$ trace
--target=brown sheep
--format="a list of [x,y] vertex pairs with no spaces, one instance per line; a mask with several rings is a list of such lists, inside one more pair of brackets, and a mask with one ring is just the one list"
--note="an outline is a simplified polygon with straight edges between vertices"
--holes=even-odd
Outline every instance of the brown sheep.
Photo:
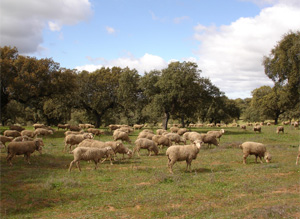
[[257,132],[261,133],[261,126],[258,125],[258,126],[253,127],[253,131],[256,133]]
[[126,142],[131,143],[131,141],[128,135],[128,133],[122,131],[116,130],[115,130],[113,134],[113,137],[114,141],[120,140],[124,141],[128,141]]
[[4,136],[11,137],[15,138],[21,136],[21,133],[19,131],[13,130],[7,130],[5,131],[4,132]]
[[282,126],[278,126],[276,132],[278,135],[279,133],[280,132],[284,133],[284,127]]
[[149,156],[151,156],[151,154],[152,150],[155,154],[156,156],[158,153],[158,149],[157,144],[153,141],[146,138],[140,138],[135,141],[135,145],[136,145],[133,151],[133,153],[134,155],[137,150],[138,156],[140,156],[139,152],[141,148],[142,149],[147,149],[149,153]]

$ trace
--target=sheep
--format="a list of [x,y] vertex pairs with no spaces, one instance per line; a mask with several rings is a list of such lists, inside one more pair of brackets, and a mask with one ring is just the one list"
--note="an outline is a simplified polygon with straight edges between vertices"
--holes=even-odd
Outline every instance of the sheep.
[[167,149],[166,154],[168,158],[168,165],[169,171],[172,175],[173,173],[172,166],[178,161],[186,161],[187,165],[186,170],[190,169],[191,172],[191,166],[192,160],[197,158],[197,154],[199,153],[201,146],[203,142],[200,140],[196,140],[190,145],[186,145],[180,146],[182,145],[176,145],[172,146]]
[[110,155],[109,154],[113,151],[111,147],[100,148],[88,147],[77,147],[70,153],[73,153],[74,158],[73,161],[71,161],[69,168],[69,172],[71,172],[72,167],[75,162],[80,172],[81,170],[80,165],[80,161],[83,160],[87,161],[92,160],[95,162],[95,169],[97,169],[97,166],[100,160],[105,157]]
[[34,131],[28,130],[24,130],[22,131],[21,132],[21,136],[27,136],[33,138],[37,135],[36,134]]
[[115,130],[121,127],[120,125],[114,125],[112,124],[108,126],[111,132],[114,130]]
[[215,135],[205,134],[201,134],[200,140],[201,139],[203,143],[207,143],[209,148],[211,144],[214,144],[215,146],[219,146],[219,142],[218,142],[216,137]]
[[174,126],[170,128],[171,133],[177,133],[177,132],[179,129],[180,128]]
[[298,154],[296,160],[296,165],[298,165],[298,163],[300,156],[300,146],[299,144]]
[[162,129],[157,129],[156,132],[157,135],[163,135],[164,133],[168,133],[166,130]]
[[246,130],[246,125],[241,125],[241,129]]
[[258,125],[258,126],[253,127],[253,130],[256,134],[257,130],[260,134],[261,132],[261,126]]
[[244,143],[240,145],[240,147],[243,151],[243,163],[246,164],[246,158],[250,155],[255,155],[256,157],[256,164],[257,162],[257,157],[259,157],[262,164],[262,158],[263,156],[267,163],[269,163],[272,158],[269,152],[267,152],[266,147],[266,146],[261,143],[253,142],[244,142]]
[[81,142],[86,139],[92,139],[93,137],[94,136],[90,133],[83,133],[85,134],[77,135],[71,134],[66,136],[64,140],[65,144],[64,152],[65,151],[66,151],[68,144],[69,146],[69,148],[70,152],[73,145],[77,145]]
[[0,141],[4,146],[6,149],[6,144],[5,146],[6,142],[11,142],[13,139],[13,137],[2,136],[1,134],[0,139]]
[[135,141],[135,145],[136,145],[133,151],[133,156],[137,150],[138,156],[140,156],[139,152],[141,148],[142,149],[147,149],[149,153],[149,156],[151,156],[151,154],[152,150],[155,154],[156,156],[158,153],[158,149],[157,144],[153,141],[146,138],[140,138]]
[[16,138],[12,140],[12,142],[16,142],[27,141],[33,141],[34,139],[29,137],[25,135],[26,136],[22,136],[16,137]]
[[81,128],[77,126],[71,125],[70,124],[69,130],[72,131],[81,131]]
[[299,127],[299,123],[300,122],[296,121],[294,123],[294,128],[298,128]]
[[71,134],[78,135],[82,134],[85,132],[82,130],[80,131],[67,131],[63,134],[66,136]]
[[57,126],[58,130],[61,129],[65,130],[66,128],[66,130],[69,129],[70,125],[68,124],[58,124]]
[[171,140],[171,141],[176,143],[179,144],[181,143],[186,144],[186,139],[182,137],[175,133],[170,133],[163,135],[165,136]]
[[5,144],[3,144],[0,140],[0,151],[2,148],[6,148]]
[[21,133],[19,131],[13,130],[7,130],[5,131],[4,132],[4,136],[11,137],[15,138],[21,136]]
[[20,132],[24,130],[24,128],[18,125],[13,125],[9,126],[10,131],[11,130],[15,130]]
[[201,139],[201,134],[197,132],[188,132],[188,134],[185,133],[183,136],[184,138],[185,136],[185,138],[190,140],[190,142],[195,142],[193,141]]
[[123,158],[124,160],[124,155],[127,154],[129,158],[131,158],[133,153],[132,150],[128,149],[122,142],[116,141],[108,141],[104,143],[106,144],[104,145],[112,147],[113,151],[114,149],[115,155],[118,153],[123,154]]
[[89,133],[91,133],[96,136],[100,136],[102,133],[102,131],[98,129],[94,128],[88,128],[87,131]]
[[[87,147],[100,148],[104,148],[110,145],[106,145],[106,143],[101,141],[90,139],[86,139],[84,140],[80,143],[79,142],[78,147]],[[115,155],[114,150],[109,154],[108,153],[110,160],[110,164],[113,165],[111,158],[111,157]],[[105,158],[103,162],[106,160]],[[115,146],[117,147],[120,145]]]
[[83,124],[85,125],[85,129],[94,128],[95,128],[95,126],[91,124]]
[[134,124],[133,126],[134,130],[141,129],[145,126],[143,124],[139,125],[140,124]]
[[276,132],[278,135],[279,133],[280,132],[284,133],[284,126],[278,126]]
[[146,138],[150,140],[152,140],[152,137],[155,135],[152,133],[147,131],[144,131],[140,132],[137,138],[137,139],[142,138]]
[[38,136],[42,135],[43,136],[50,135],[51,134],[52,136],[53,132],[54,131],[43,128],[37,128],[34,132],[35,135]]
[[219,141],[220,143],[220,139],[225,132],[225,131],[226,130],[222,129],[218,131],[208,131],[207,134],[212,135],[214,135],[217,139],[218,137]]
[[44,128],[47,127],[43,124],[35,123],[37,124],[33,124],[34,129],[40,128]]
[[116,130],[115,130],[113,134],[113,138],[115,142],[117,140],[128,141],[126,142],[131,143],[131,141],[128,135],[128,133],[122,131]]
[[12,158],[16,155],[23,155],[23,153],[25,158],[27,161],[29,165],[30,163],[30,156],[36,149],[41,155],[42,153],[42,146],[44,146],[42,139],[38,138],[31,141],[14,142],[10,142],[7,147],[7,156],[6,158],[8,163],[12,166],[12,161],[11,163]]
[[179,130],[178,128],[177,134],[181,136],[188,131],[187,130],[186,128],[180,128]]
[[162,146],[166,146],[168,147],[172,145],[172,144],[171,140],[167,137],[162,135],[154,135],[152,138],[152,139],[156,144],[157,142],[158,147],[159,145],[161,146],[160,149],[162,149]]

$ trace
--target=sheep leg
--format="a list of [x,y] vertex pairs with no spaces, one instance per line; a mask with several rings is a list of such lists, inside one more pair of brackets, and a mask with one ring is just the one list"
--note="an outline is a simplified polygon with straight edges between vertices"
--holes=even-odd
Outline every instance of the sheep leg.
[[261,164],[262,162],[263,164],[262,158],[263,157],[259,156]]
[[95,164],[95,171],[97,169],[98,161],[96,160],[94,160]]
[[79,162],[78,160],[76,164],[80,172],[81,172],[80,164],[80,160]]
[[175,161],[170,160],[168,156],[168,165],[169,171],[172,175],[173,173],[173,172],[172,168],[175,162]]
[[151,150],[148,150],[149,154],[148,156],[151,156]]
[[11,154],[7,156],[7,161],[10,165],[11,166],[12,166],[12,162],[11,161],[14,156],[15,155],[11,155]]
[[246,160],[248,156],[249,155],[243,155],[243,164],[246,164]]
[[299,154],[296,159],[296,165],[298,165],[298,161],[299,161],[300,154]]
[[74,162],[76,161],[74,159],[70,164],[69,169],[69,171],[70,173]]
[[190,171],[191,173],[191,163],[192,161],[188,159],[186,161],[187,164],[186,171]]
[[26,159],[28,164],[32,164],[30,162],[30,153],[29,153],[27,154],[26,155]]

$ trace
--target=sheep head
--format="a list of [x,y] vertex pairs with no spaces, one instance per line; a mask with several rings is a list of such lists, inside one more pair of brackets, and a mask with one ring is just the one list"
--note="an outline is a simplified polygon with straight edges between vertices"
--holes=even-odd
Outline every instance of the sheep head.
[[196,140],[195,139],[194,144],[199,150],[201,148],[201,144],[202,144],[204,143],[200,140]]
[[266,152],[264,158],[268,164],[271,160],[272,158],[272,157],[270,153]]

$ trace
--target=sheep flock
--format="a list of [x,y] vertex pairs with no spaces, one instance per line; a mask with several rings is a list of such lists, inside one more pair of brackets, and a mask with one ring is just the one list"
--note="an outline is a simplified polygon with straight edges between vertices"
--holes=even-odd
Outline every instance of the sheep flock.
[[[11,126],[0,135],[1,152],[6,151],[7,155],[6,159],[8,164],[13,166],[12,159],[17,155],[23,155],[28,164],[30,164],[30,157],[36,150],[42,155],[42,148],[52,147],[44,144],[42,138],[48,138],[58,132],[64,132],[65,137],[61,143],[63,152],[69,156],[73,156],[73,160],[68,164],[70,173],[74,163],[81,172],[80,161],[93,161],[97,170],[98,164],[109,160],[111,165],[119,160],[117,153],[124,155],[122,159],[137,159],[143,159],[147,152],[139,152],[142,150],[147,151],[150,158],[161,155],[165,156],[167,163],[166,167],[172,175],[175,162],[182,161],[186,161],[186,170],[191,172],[191,162],[199,156],[201,161],[201,150],[208,149],[216,149],[222,146],[220,138],[224,135],[230,135],[226,129],[226,125],[217,125],[215,129],[204,133],[193,131],[193,128],[205,127],[205,124],[191,124],[186,128],[181,128],[175,125],[166,130],[149,128],[143,124],[136,124],[132,126],[111,124],[103,130],[97,129],[93,124],[80,124],[77,126],[66,124],[59,124],[55,128],[47,126],[43,124],[34,124],[32,129],[28,130],[18,125]],[[269,147],[259,142],[247,141],[240,142],[239,146],[242,150],[241,155],[241,160],[244,165],[248,156],[254,155],[256,159],[260,158],[260,162],[263,163],[262,157],[267,163],[271,162],[272,156]],[[240,126],[246,132],[251,132],[261,134],[264,130],[264,126],[272,125],[263,123],[255,124],[251,124],[247,123]],[[289,133],[284,132],[284,126],[289,125],[285,123],[281,126],[274,127],[274,133],[286,135]],[[300,152],[296,153],[296,166],[299,162]],[[298,122],[295,122],[292,127],[298,129]],[[101,141],[104,136],[112,141]],[[211,129],[216,126],[213,124],[206,124]],[[247,130],[246,126],[253,126],[252,130]],[[134,132],[138,132],[137,137],[134,137]],[[236,123],[232,127],[239,127]],[[137,153],[138,157],[133,155]]]

